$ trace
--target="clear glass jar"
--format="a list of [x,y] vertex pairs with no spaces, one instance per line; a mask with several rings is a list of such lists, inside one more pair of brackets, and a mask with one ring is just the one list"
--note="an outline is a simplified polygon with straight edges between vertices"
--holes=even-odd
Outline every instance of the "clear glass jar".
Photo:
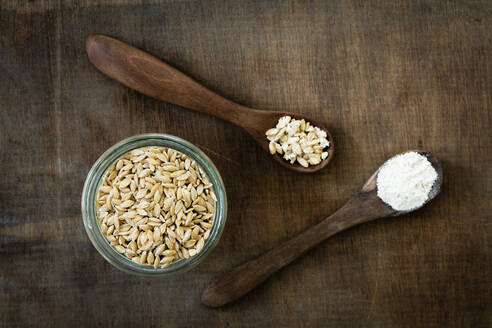
[[[223,182],[217,169],[211,160],[198,148],[189,142],[178,137],[164,134],[143,134],[124,139],[111,147],[99,157],[89,172],[84,185],[81,202],[83,222],[88,235],[93,245],[106,260],[117,268],[128,273],[145,276],[164,276],[184,272],[198,265],[211,251],[215,247],[219,240],[226,222],[227,206],[226,194]],[[117,252],[103,235],[100,229],[96,214],[95,201],[96,195],[103,176],[111,164],[126,153],[134,149],[147,146],[159,146],[171,148],[185,154],[196,162],[208,177],[213,186],[213,191],[217,197],[212,229],[209,237],[200,253],[188,259],[181,259],[164,268],[158,268],[133,262],[124,255]]]

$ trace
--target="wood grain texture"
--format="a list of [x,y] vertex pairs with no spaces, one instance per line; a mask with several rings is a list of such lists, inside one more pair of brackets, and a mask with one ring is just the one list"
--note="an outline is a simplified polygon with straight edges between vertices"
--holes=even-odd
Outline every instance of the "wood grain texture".
[[[0,326],[109,326],[134,325],[188,327],[206,324],[210,326],[463,327],[486,327],[491,325],[491,232],[490,223],[492,116],[492,19],[490,1],[208,1],[105,1],[8,1],[0,3],[0,319]],[[83,182],[92,164],[109,146],[126,137],[145,132],[163,132],[177,135],[198,145],[214,160],[225,182],[229,200],[229,217],[221,242],[207,260],[186,275],[153,281],[131,276],[115,270],[98,255],[84,232],[80,211],[80,199]],[[246,134],[231,124],[146,97],[112,81],[93,68],[85,53],[85,38],[92,33],[108,34],[150,52],[225,97],[248,107],[299,112],[327,125],[336,140],[337,153],[328,168],[309,176],[283,170]],[[305,230],[339,208],[378,166],[394,154],[414,147],[432,151],[442,163],[446,181],[437,201],[411,215],[368,223],[329,239],[239,301],[216,311],[200,305],[200,293],[216,277]]]

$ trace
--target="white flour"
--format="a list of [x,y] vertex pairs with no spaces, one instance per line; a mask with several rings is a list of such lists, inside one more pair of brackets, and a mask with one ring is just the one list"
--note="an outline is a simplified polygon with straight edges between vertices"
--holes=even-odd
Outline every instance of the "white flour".
[[397,156],[390,159],[383,165],[378,174],[377,181],[377,196],[397,211],[408,211],[422,206],[428,198],[428,195],[438,175],[436,171],[426,157],[415,152],[408,152]]

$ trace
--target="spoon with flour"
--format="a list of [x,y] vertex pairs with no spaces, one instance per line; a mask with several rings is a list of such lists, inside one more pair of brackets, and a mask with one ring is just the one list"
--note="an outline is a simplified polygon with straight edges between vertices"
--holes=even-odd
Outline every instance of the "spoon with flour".
[[421,151],[409,151],[393,157],[383,164],[369,179],[361,189],[341,208],[333,214],[319,223],[261,256],[243,264],[221,277],[202,293],[202,302],[206,305],[212,307],[219,307],[235,300],[247,293],[278,271],[318,244],[337,233],[359,224],[381,218],[402,215],[421,208],[439,194],[443,180],[441,167],[437,159],[429,153]]
[[[106,75],[128,87],[154,98],[186,108],[214,116],[230,122],[244,129],[265,150],[271,154],[273,159],[286,168],[302,173],[314,173],[325,167],[331,159],[334,153],[334,146],[333,139],[329,131],[319,123],[300,114],[250,108],[236,103],[225,98],[210,90],[161,60],[143,51],[118,40],[102,35],[89,35],[86,40],[86,49],[89,59],[94,66]],[[282,155],[286,150],[275,152],[271,141],[267,139],[266,132],[275,128],[280,119],[285,117],[307,122],[321,130],[327,147],[319,155],[310,153],[305,148],[306,156],[315,157],[315,161],[310,161],[311,166],[301,158],[299,161],[288,162]],[[312,142],[308,134],[306,142]],[[289,137],[294,137],[292,132]]]

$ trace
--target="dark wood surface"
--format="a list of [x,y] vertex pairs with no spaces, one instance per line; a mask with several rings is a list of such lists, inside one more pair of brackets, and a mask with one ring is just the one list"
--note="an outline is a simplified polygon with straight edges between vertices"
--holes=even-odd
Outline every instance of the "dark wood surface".
[[[492,11],[490,1],[203,1],[26,1],[0,1],[0,289],[0,326],[198,326],[389,327],[486,327],[491,325],[491,278],[492,112]],[[145,132],[163,132],[180,136],[198,145],[214,160],[224,179],[229,199],[229,217],[221,242],[205,262],[185,275],[156,280],[130,276],[113,268],[94,249],[84,231],[80,210],[82,184],[92,164],[109,146],[126,137]],[[338,149],[329,166],[315,175],[302,175],[280,167],[247,134],[231,124],[138,94],[104,76],[90,64],[85,53],[85,37],[93,32],[113,36],[156,55],[223,96],[250,107],[303,113],[325,124],[333,134]],[[247,296],[224,308],[212,309],[200,305],[200,293],[219,275],[292,237],[334,212],[350,198],[382,162],[396,153],[417,147],[433,152],[444,167],[443,192],[427,207],[410,215],[371,222],[334,236],[283,270]]]

